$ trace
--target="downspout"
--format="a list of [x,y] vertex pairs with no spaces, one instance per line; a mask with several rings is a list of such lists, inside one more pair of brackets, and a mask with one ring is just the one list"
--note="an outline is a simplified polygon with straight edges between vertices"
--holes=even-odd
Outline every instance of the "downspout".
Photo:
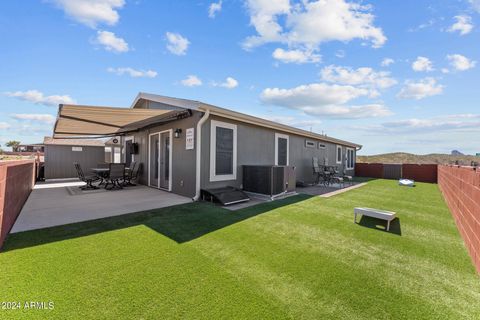
[[196,191],[195,196],[191,199],[194,201],[198,201],[200,197],[201,183],[201,140],[202,136],[201,132],[203,124],[208,120],[210,114],[210,110],[208,108],[202,117],[197,124],[196,147]]

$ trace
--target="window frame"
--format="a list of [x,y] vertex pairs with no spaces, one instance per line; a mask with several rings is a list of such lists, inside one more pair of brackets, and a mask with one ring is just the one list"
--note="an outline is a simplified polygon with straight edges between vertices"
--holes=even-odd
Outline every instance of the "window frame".
[[318,149],[322,150],[326,149],[326,144],[319,142],[318,145]]
[[[215,120],[211,120],[210,141],[210,182],[223,181],[236,180],[237,174],[237,125],[220,121]],[[232,174],[227,174],[217,175],[216,172],[216,128],[219,127],[233,130],[233,155]]]
[[278,162],[278,140],[279,138],[286,139],[287,141],[287,149],[286,154],[287,152],[286,159],[286,164],[288,167],[289,163],[289,136],[284,134],[279,133],[275,133],[275,165],[279,165]]
[[[336,163],[338,164],[342,164],[343,156],[343,152],[342,147],[341,145],[337,145],[336,148]],[[340,148],[340,159],[339,161],[339,156],[338,151]]]
[[315,141],[306,139],[305,142],[305,147],[308,148],[314,148],[316,147],[316,143]]
[[[346,167],[347,170],[353,170],[355,166],[355,150],[352,148],[346,148],[347,152]],[[350,168],[349,163],[350,165],[349,157],[349,153],[351,150],[352,158],[352,165]]]

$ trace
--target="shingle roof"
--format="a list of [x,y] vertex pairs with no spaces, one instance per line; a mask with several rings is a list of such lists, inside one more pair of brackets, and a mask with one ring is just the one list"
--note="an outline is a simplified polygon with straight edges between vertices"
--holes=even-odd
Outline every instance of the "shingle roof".
[[101,147],[105,146],[105,142],[103,140],[93,139],[55,139],[51,137],[44,137],[44,144],[47,145],[57,145],[78,146],[97,146]]

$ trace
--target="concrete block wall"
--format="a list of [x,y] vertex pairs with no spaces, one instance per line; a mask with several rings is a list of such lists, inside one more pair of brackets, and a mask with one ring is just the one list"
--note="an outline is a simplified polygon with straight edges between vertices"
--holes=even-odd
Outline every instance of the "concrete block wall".
[[438,185],[453,216],[458,229],[463,239],[478,273],[480,273],[480,169],[475,170],[475,168],[469,167],[450,166],[442,165],[438,167]]
[[6,162],[0,162],[0,248],[15,222],[35,183],[35,161],[10,161]]

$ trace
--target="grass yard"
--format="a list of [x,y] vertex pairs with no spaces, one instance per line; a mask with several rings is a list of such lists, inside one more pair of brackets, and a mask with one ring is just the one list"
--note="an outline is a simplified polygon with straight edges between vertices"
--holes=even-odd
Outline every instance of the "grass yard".
[[[113,319],[234,319],[480,319],[480,277],[476,274],[453,220],[436,185],[419,183],[416,188],[400,188],[395,181],[373,180],[365,186],[331,198],[310,197],[302,195],[233,212],[203,203],[197,203],[11,235],[0,254],[0,301],[54,301],[54,310],[0,310],[0,318]],[[399,218],[392,225],[390,234],[374,227],[383,221],[363,218],[359,224],[353,224],[353,206],[365,206],[397,211]]]

